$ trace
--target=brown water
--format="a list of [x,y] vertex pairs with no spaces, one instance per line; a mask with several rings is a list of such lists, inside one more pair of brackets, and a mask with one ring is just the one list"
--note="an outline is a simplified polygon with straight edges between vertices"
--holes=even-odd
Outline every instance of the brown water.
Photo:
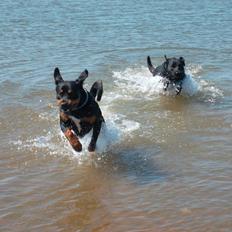
[[[158,3],[152,1],[148,4],[131,1],[125,2],[119,1],[113,2],[101,1],[96,5],[95,1],[83,2],[68,1],[64,3],[41,1],[37,3],[19,1],[17,4],[9,1],[0,4],[2,15],[0,22],[1,29],[0,76],[0,231],[31,231],[130,232],[219,231],[228,232],[232,231],[232,138],[231,49],[231,1],[220,2],[212,1],[194,3],[189,1],[181,1],[173,2],[168,0]],[[100,104],[106,123],[98,142],[98,150],[93,158],[86,150],[90,137],[84,138],[83,143],[85,149],[80,155],[73,151],[60,132],[53,80],[53,71],[56,66],[60,67],[64,79],[74,80],[84,68],[88,68],[90,75],[84,86],[88,89],[95,80],[102,79],[104,83],[104,94]],[[172,92],[164,93],[159,78],[152,78],[146,67],[146,56],[151,54],[154,65],[162,63],[164,53],[170,56],[184,56],[186,60],[186,71],[188,75],[181,96],[175,97]],[[172,14],[173,7],[178,14]]]

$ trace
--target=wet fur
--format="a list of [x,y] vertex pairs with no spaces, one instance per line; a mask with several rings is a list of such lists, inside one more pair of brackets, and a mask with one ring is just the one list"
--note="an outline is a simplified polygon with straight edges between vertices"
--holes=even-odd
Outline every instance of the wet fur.
[[185,66],[185,62],[183,57],[178,58],[180,59],[174,57],[172,58],[167,58],[165,55],[165,62],[164,62],[159,66],[155,68],[152,64],[150,57],[148,55],[147,60],[147,65],[149,70],[152,74],[154,76],[159,75],[162,77],[163,77],[164,88],[165,92],[170,84],[174,86],[176,91],[177,96],[180,93],[182,89],[182,85],[183,81],[186,76],[184,66]]
[[56,88],[56,94],[57,102],[59,106],[60,114],[60,126],[62,131],[74,149],[79,152],[82,150],[82,146],[79,140],[79,138],[84,136],[88,133],[93,129],[93,131],[90,143],[87,149],[91,152],[95,150],[97,141],[101,128],[102,124],[104,120],[102,113],[98,104],[95,100],[96,97],[98,101],[100,101],[103,93],[103,86],[102,81],[98,81],[93,84],[90,91],[86,91],[83,87],[84,80],[88,77],[88,71],[86,70],[81,73],[77,80],[73,81],[64,81],[62,77],[58,68],[54,69],[54,77]]

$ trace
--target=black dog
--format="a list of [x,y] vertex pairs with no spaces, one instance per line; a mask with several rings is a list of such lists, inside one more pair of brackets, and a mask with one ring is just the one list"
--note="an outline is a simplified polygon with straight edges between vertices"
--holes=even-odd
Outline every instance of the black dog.
[[84,80],[88,77],[88,71],[86,70],[81,73],[79,77],[76,81],[64,81],[62,77],[58,68],[55,68],[54,72],[54,76],[56,87],[56,96],[60,110],[60,125],[61,129],[73,148],[75,150],[79,152],[82,150],[82,145],[77,137],[82,137],[93,129],[93,133],[91,139],[88,149],[91,152],[95,150],[96,146],[97,139],[101,129],[102,124],[104,120],[103,116],[98,104],[95,100],[96,96],[98,101],[100,101],[103,93],[103,86],[102,81],[98,81],[93,84],[89,92],[83,88],[83,84]]
[[171,84],[175,87],[175,88],[177,95],[180,94],[180,93],[182,89],[182,85],[183,81],[186,76],[184,66],[185,66],[185,62],[183,57],[181,57],[178,59],[174,57],[172,58],[167,58],[165,54],[165,62],[161,65],[156,68],[152,65],[151,60],[149,56],[147,58],[147,62],[148,68],[153,75],[154,76],[159,75],[163,77],[164,89],[166,91],[170,83]]

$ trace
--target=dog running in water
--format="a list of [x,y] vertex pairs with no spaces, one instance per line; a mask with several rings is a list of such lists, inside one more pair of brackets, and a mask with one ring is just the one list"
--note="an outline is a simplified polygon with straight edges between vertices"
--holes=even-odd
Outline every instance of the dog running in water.
[[179,95],[182,89],[182,85],[183,81],[186,76],[185,71],[185,61],[183,57],[178,58],[172,57],[174,58],[167,58],[165,54],[165,62],[161,65],[155,68],[152,64],[151,60],[149,56],[147,58],[147,65],[149,70],[152,74],[154,76],[159,75],[164,78],[163,79],[164,87],[165,92],[167,90],[169,85],[171,84],[175,89],[177,95]]
[[[62,131],[75,151],[81,152],[82,148],[82,145],[79,140],[79,138],[83,137],[93,129],[93,131],[90,143],[88,147],[88,151],[91,152],[95,151],[96,147],[97,140],[101,129],[102,124],[104,120],[103,116],[97,101],[100,101],[103,93],[103,86],[102,81],[97,81],[94,83],[89,91],[83,88],[83,84],[85,80],[88,76],[88,71],[85,69],[75,81],[64,81],[62,77],[58,68],[55,68],[54,73],[54,77],[56,88],[56,94],[57,102],[59,107],[60,115],[60,126]],[[95,97],[97,100],[96,102]]]

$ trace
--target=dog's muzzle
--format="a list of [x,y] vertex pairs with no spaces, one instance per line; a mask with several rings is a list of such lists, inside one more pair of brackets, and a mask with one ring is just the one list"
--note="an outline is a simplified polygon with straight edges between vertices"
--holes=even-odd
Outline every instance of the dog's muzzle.
[[67,112],[74,110],[74,108],[78,106],[80,101],[79,99],[72,100],[68,99],[59,99],[57,100],[57,104],[61,109],[62,111]]
[[180,72],[177,71],[175,74],[175,78],[174,79],[180,80],[184,79],[185,75],[184,73]]
[[58,99],[57,101],[57,105],[60,106],[64,105],[68,105],[72,102],[70,100],[62,99]]

